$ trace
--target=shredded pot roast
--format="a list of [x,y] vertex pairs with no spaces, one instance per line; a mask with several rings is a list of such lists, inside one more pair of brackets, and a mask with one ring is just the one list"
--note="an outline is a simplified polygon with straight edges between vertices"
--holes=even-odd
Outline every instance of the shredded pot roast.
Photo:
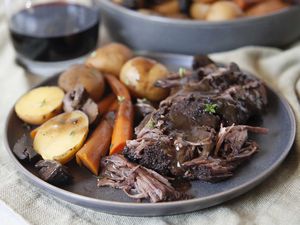
[[250,118],[261,115],[267,103],[266,88],[260,80],[243,72],[235,63],[231,63],[228,67],[216,65],[210,58],[199,56],[194,59],[192,71],[180,69],[178,73],[171,74],[166,79],[157,81],[156,86],[171,89],[171,95],[161,102],[157,110],[147,102],[138,102],[137,108],[148,109],[143,113],[144,118],[135,130],[135,139],[128,141],[123,151],[125,158],[120,155],[109,156],[102,160],[101,177],[98,181],[98,186],[109,186],[123,190],[128,196],[139,199],[148,199],[152,202],[176,200],[184,198],[188,196],[175,190],[167,179],[202,180],[212,182],[220,181],[231,177],[238,166],[244,163],[259,151],[259,145],[253,140],[249,139],[248,133],[266,134],[268,130],[261,127],[254,127],[247,125]]

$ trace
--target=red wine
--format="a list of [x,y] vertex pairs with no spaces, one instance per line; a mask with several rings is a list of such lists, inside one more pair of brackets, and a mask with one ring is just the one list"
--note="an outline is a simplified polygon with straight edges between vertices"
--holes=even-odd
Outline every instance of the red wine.
[[31,8],[22,10],[12,16],[10,23],[10,32],[13,44],[16,50],[21,56],[37,61],[42,61],[49,62],[60,61],[77,58],[86,54],[93,50],[97,46],[99,23],[99,16],[97,11],[82,5],[62,3],[49,3],[37,5]]

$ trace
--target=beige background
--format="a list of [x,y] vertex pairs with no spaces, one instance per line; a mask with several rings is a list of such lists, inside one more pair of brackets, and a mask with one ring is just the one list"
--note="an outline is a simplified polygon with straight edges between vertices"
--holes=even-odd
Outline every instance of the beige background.
[[[56,199],[27,182],[16,170],[13,164],[9,159],[4,147],[3,141],[4,123],[8,112],[18,97],[42,79],[25,73],[23,69],[14,64],[14,53],[8,38],[7,29],[3,14],[3,7],[0,6],[0,133],[1,142],[0,149],[0,199],[21,215],[31,224],[70,224],[74,225],[93,224],[134,224],[141,225],[153,224],[157,225],[178,224],[228,224],[232,225],[239,224],[284,224],[293,225],[300,224],[300,169],[299,164],[300,136],[298,131],[296,144],[280,168],[269,178],[255,189],[240,197],[219,206],[193,213],[175,216],[144,218],[115,216],[97,212],[67,203],[63,201]],[[258,75],[285,96],[292,106],[297,115],[297,130],[300,130],[300,106],[297,97],[300,92],[300,45],[296,45],[285,51],[271,48],[261,48],[249,47],[226,53],[213,55],[213,58],[221,62],[236,61],[241,67]]]

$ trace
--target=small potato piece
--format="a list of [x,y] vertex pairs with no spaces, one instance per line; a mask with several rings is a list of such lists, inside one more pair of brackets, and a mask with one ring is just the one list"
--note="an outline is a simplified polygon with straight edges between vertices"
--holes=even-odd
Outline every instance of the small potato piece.
[[137,57],[128,61],[122,68],[120,76],[120,80],[128,87],[132,94],[139,98],[146,98],[151,101],[159,101],[167,97],[169,91],[165,89],[154,87],[154,83],[158,80],[166,77],[169,73],[165,66],[153,60],[147,58],[141,57]]
[[231,20],[236,18],[242,16],[243,13],[239,6],[236,3],[228,1],[218,1],[211,6],[207,14],[206,19],[206,20],[211,21],[220,21]]
[[105,86],[104,78],[102,74],[94,68],[90,68],[82,64],[78,64],[71,67],[61,74],[58,81],[59,86],[67,92],[68,92],[74,89],[79,84],[83,86],[89,94],[91,98],[95,101],[99,101],[102,96],[104,92]]
[[270,1],[265,1],[257,4],[246,11],[246,15],[249,16],[261,16],[275,12],[285,8],[289,6],[288,4],[278,0],[268,0]]
[[23,120],[24,122],[35,125],[39,125],[43,123],[49,119],[55,116],[62,111],[62,107],[63,103],[64,93],[62,89],[58,87],[54,86],[48,86],[44,87],[41,87],[33,89],[21,97],[17,102],[15,106],[15,111],[19,118]]
[[86,65],[93,67],[102,72],[112,74],[118,77],[119,77],[120,71],[122,67],[125,63],[127,61],[134,56],[132,52],[129,48],[124,45],[116,43],[112,43],[110,44],[104,46],[104,47],[100,48],[93,52],[86,62]]
[[83,145],[88,133],[88,124],[89,126],[88,118],[82,111],[77,110],[70,112],[61,114],[49,120],[39,127],[34,139],[33,143],[33,147],[35,151],[41,155],[43,159],[48,160],[56,160],[63,164],[64,164],[71,160],[75,154],[81,147]]
[[141,8],[143,9],[136,10],[139,12],[145,15],[159,16],[163,16],[157,12],[154,11],[149,9]]
[[193,19],[199,20],[203,20],[205,19],[210,7],[210,4],[200,3],[201,2],[197,3],[193,3],[191,6],[190,10],[190,14]]
[[180,8],[178,0],[170,0],[157,5],[153,7],[153,10],[158,13],[161,14],[176,14],[180,12]]

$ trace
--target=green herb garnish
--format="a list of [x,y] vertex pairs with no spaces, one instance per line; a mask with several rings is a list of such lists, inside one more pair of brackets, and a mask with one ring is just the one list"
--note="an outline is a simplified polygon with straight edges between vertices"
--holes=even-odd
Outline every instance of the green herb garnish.
[[46,99],[45,99],[41,102],[40,107],[43,107],[46,103]]
[[69,135],[72,136],[76,135],[75,134],[75,131],[71,131]]
[[139,99],[137,100],[141,103],[147,103],[149,101],[145,98],[141,98],[143,99]]
[[185,68],[181,67],[180,67],[178,72],[180,77],[181,77],[181,78],[185,76],[186,70]]
[[129,79],[127,79],[126,78],[125,83],[128,87],[130,84],[130,83]]
[[113,144],[110,144],[110,150],[113,146]]
[[206,104],[205,105],[204,112],[209,112],[207,113],[212,114],[216,113],[217,105],[217,104],[208,103]]
[[119,102],[123,102],[125,99],[125,97],[123,96],[117,96],[117,98]]
[[152,129],[155,127],[155,122],[151,117],[150,120],[147,122],[146,127]]
[[93,51],[90,55],[91,57],[95,57],[97,55],[96,51]]

